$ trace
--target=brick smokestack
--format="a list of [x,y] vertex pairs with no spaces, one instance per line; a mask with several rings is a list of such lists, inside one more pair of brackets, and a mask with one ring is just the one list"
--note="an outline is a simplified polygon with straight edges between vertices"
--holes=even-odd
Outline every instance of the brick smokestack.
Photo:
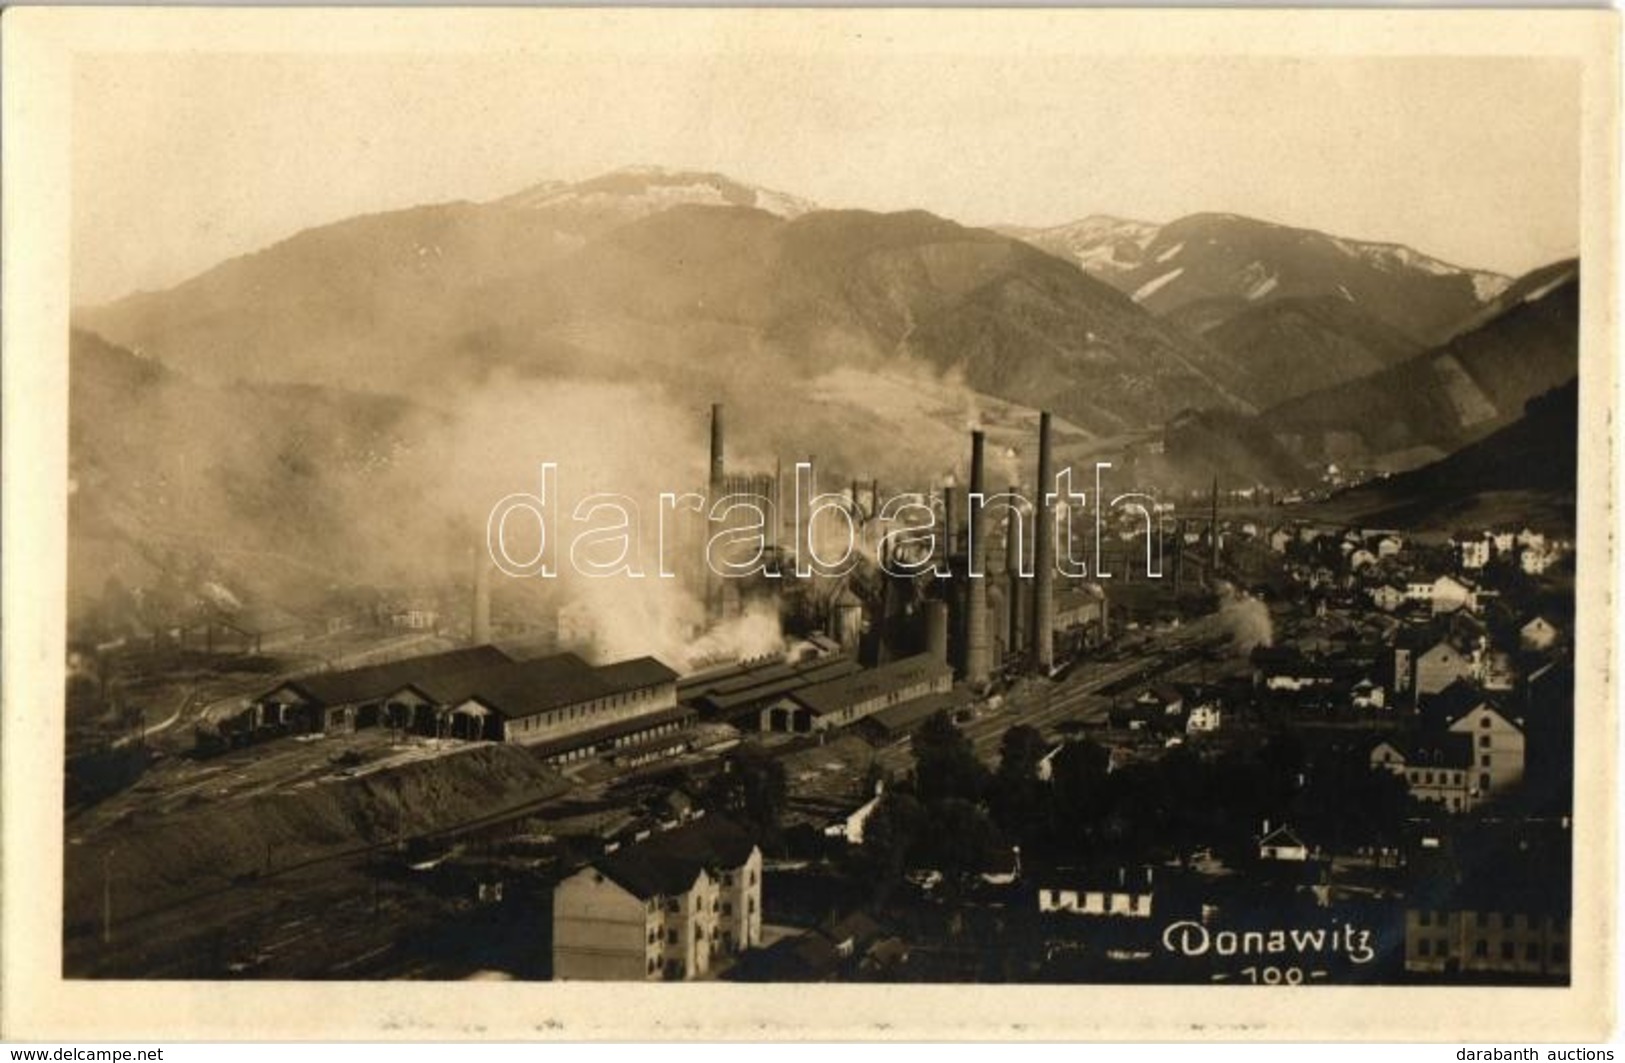
[[985,492],[985,435],[980,429],[972,432],[972,451],[968,513],[969,562],[967,595],[965,677],[967,683],[974,687],[985,686],[989,680],[991,655],[988,626],[988,594],[986,564],[987,555],[985,510],[977,496]]
[[714,491],[723,485],[726,473],[725,458],[724,409],[722,404],[716,403],[711,406],[710,469],[710,484]]
[[1216,586],[1218,580],[1219,558],[1218,481],[1216,473],[1213,477],[1210,496],[1210,519],[1209,523],[1210,537],[1210,550],[1208,580],[1209,586]]
[[932,599],[924,602],[924,614],[927,652],[937,661],[946,663],[948,658],[948,641],[949,611],[947,603],[940,600]]
[[491,638],[490,601],[492,564],[483,544],[473,550],[473,576],[471,626],[471,640],[474,645],[483,645],[489,643]]
[[1034,526],[1034,552],[1035,564],[1032,629],[1030,635],[1036,666],[1046,674],[1054,668],[1053,632],[1054,628],[1054,519],[1048,497],[1054,485],[1053,459],[1051,448],[1051,414],[1045,410],[1040,416],[1036,503],[1037,508]]
[[[711,408],[709,504],[713,504],[726,490],[724,407],[721,403],[714,403]],[[698,562],[703,570],[703,580],[705,613],[708,624],[713,624],[721,620],[723,609],[723,589],[720,579],[711,567],[705,554],[708,529],[702,518],[699,524]]]
[[[1022,551],[1030,548],[1028,541],[1030,537],[1025,531],[1025,519],[1016,507],[1012,506],[1008,513],[1005,536],[1006,550],[1006,569],[1008,580],[1008,629],[1005,633],[1009,654],[1018,656],[1025,651],[1030,608],[1028,586],[1021,576]],[[1009,492],[1013,497],[1021,497],[1020,485],[1011,485]]]

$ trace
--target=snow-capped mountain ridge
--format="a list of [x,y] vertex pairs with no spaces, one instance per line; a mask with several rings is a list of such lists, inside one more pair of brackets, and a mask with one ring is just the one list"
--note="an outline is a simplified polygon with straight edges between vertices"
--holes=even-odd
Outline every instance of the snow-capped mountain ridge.
[[789,220],[817,209],[817,204],[793,195],[740,182],[719,173],[670,169],[651,165],[631,165],[581,182],[545,181],[495,201],[502,206],[531,210],[562,209],[613,210],[633,216],[646,216],[678,205],[744,206],[757,208]]

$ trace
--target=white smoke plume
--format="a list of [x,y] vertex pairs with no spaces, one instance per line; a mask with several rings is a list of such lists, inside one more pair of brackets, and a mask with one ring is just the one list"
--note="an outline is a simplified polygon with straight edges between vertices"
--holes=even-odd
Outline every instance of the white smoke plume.
[[1259,646],[1271,646],[1273,642],[1273,626],[1268,609],[1264,602],[1227,582],[1222,581],[1218,584],[1219,602],[1219,618],[1231,638],[1233,650],[1240,653],[1247,653]]

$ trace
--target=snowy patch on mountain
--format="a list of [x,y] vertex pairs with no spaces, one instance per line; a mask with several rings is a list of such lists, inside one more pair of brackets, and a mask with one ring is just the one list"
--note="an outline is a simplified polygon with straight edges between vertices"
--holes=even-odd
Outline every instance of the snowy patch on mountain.
[[1181,266],[1146,283],[1134,292],[1132,297],[1135,302],[1143,302],[1167,285],[1176,279],[1185,271]]
[[1476,298],[1481,302],[1486,303],[1502,294],[1513,283],[1511,278],[1491,273],[1475,272],[1470,274],[1474,288]]

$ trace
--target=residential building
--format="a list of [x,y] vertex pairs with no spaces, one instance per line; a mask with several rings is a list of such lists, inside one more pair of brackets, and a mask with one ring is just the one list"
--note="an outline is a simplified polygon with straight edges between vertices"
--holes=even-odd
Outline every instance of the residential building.
[[1154,898],[1154,870],[1149,867],[1136,870],[1118,866],[1113,869],[1079,872],[1056,871],[1051,881],[1039,886],[1037,893],[1037,908],[1040,913],[1113,918],[1148,919],[1152,917]]
[[1482,676],[1482,654],[1478,646],[1470,644],[1458,636],[1446,636],[1415,657],[1413,689],[1418,698],[1438,693],[1459,679],[1478,678]]
[[1533,977],[1566,980],[1570,969],[1568,916],[1545,905],[1511,905],[1502,903],[1490,910],[1478,905],[1434,908],[1407,908],[1405,918],[1405,970],[1417,974],[1466,974]]
[[1494,702],[1470,682],[1458,681],[1423,705],[1423,724],[1412,736],[1379,741],[1370,752],[1371,768],[1391,771],[1403,778],[1413,799],[1440,804],[1451,812],[1465,812],[1522,784],[1527,754],[1523,728],[1506,716]]
[[1393,612],[1408,600],[1405,588],[1393,582],[1384,582],[1372,588],[1368,593],[1374,605],[1386,612]]
[[558,883],[553,896],[553,977],[557,980],[690,980],[708,976],[739,953],[761,944],[762,874],[760,849],[740,827],[721,817],[706,816],[609,851]]
[[1222,723],[1222,708],[1216,703],[1197,704],[1191,709],[1186,721],[1187,734],[1210,733],[1220,730]]
[[1266,821],[1264,834],[1258,839],[1258,856],[1260,860],[1294,862],[1307,861],[1310,855],[1308,847],[1297,834],[1284,824],[1271,830]]

